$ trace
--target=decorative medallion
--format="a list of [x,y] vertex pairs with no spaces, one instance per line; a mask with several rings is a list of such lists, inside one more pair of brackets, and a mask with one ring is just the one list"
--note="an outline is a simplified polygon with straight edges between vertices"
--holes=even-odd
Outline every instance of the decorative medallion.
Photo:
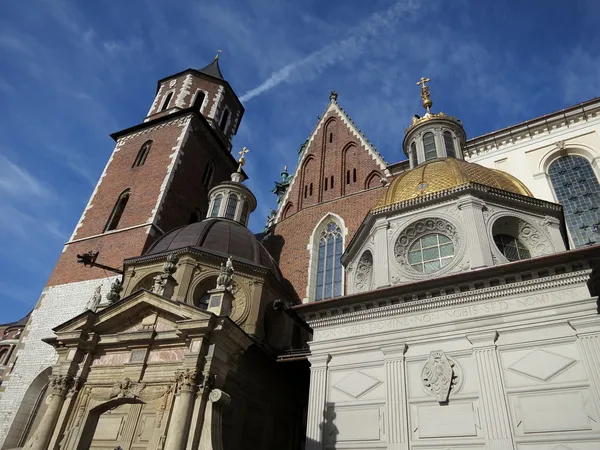
[[428,359],[424,365],[422,371],[423,386],[436,397],[436,400],[441,404],[447,402],[451,391],[457,385],[458,379],[458,364],[454,361],[449,359],[442,350],[431,352]]

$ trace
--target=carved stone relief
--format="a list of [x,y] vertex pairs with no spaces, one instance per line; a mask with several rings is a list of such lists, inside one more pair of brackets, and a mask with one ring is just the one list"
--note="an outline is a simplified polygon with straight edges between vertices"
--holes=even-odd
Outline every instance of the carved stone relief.
[[367,250],[361,256],[356,267],[356,271],[354,275],[354,292],[368,291],[371,287],[371,283],[373,271],[373,257],[371,251]]
[[459,379],[463,374],[455,360],[448,358],[443,351],[439,350],[431,352],[428,359],[424,365],[422,371],[422,375],[423,385],[428,392],[435,396],[436,400],[440,403],[445,403],[448,401],[450,392],[457,390]]

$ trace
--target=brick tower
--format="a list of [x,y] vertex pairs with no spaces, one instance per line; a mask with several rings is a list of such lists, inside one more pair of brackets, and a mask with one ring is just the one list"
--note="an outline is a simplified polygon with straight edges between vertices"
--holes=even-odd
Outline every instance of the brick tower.
[[217,57],[201,70],[189,69],[158,81],[156,97],[142,123],[113,134],[116,145],[79,221],[64,248],[45,288],[40,297],[25,329],[14,368],[5,379],[0,392],[0,449],[21,446],[35,425],[35,418],[30,417],[45,388],[49,367],[56,362],[56,352],[41,340],[52,335],[52,328],[85,310],[90,299],[99,294],[104,298],[117,274],[95,267],[85,267],[77,262],[77,255],[91,251],[98,252],[97,262],[113,268],[120,268],[125,258],[138,255],[159,236],[172,229],[204,218],[207,210],[208,192],[212,186],[227,179],[237,166],[231,151],[231,140],[237,131],[244,109],[230,85],[222,76]]

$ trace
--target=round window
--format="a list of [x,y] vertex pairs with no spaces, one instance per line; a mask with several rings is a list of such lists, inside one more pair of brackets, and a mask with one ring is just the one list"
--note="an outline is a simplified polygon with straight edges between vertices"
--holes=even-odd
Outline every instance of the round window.
[[421,273],[429,274],[438,271],[450,263],[454,257],[455,253],[454,245],[451,239],[444,235],[440,234],[428,234],[415,241],[411,246],[408,253],[408,261],[411,267]]
[[502,254],[510,261],[516,261],[531,258],[531,253],[523,243],[518,239],[506,234],[498,234],[494,236],[494,242]]

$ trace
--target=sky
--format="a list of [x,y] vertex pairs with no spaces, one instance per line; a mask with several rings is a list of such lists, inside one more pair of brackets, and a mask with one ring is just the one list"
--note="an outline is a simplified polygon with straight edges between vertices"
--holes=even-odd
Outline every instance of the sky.
[[404,131],[414,113],[422,114],[417,79],[429,76],[434,110],[461,117],[469,138],[545,114],[600,95],[600,1],[500,0],[493,1],[459,0],[354,0],[325,2],[321,0],[172,0],[85,1],[57,0],[30,0],[3,3],[0,18],[0,323],[18,320],[33,308],[115,145],[108,134],[141,123],[154,98],[157,80],[191,67],[202,68],[222,49],[220,61],[223,74],[247,108],[234,143],[235,153],[243,146],[250,148],[245,169],[259,204],[249,224],[256,233],[262,229],[270,209],[276,206],[275,196],[270,192],[284,165],[296,168],[298,150],[326,108],[330,90],[339,92],[338,101],[390,164],[404,159],[401,147]]

